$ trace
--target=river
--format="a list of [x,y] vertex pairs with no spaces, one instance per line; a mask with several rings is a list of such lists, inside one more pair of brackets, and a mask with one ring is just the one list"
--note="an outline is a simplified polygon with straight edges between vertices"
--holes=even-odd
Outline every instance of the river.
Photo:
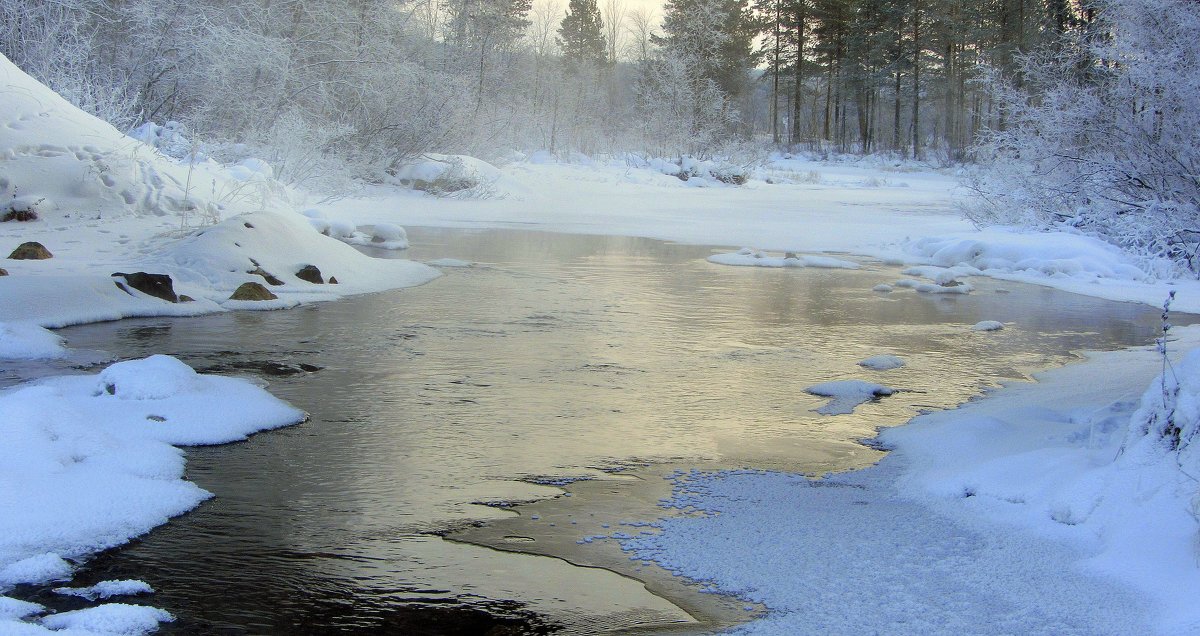
[[[178,616],[161,633],[252,634],[359,633],[449,634],[693,630],[730,624],[758,611],[695,590],[649,565],[628,562],[611,542],[577,543],[584,537],[615,532],[623,521],[653,520],[669,486],[660,476],[680,468],[758,467],[818,474],[867,466],[882,452],[860,442],[925,410],[952,408],[1000,382],[1072,361],[1075,351],[1147,344],[1157,335],[1156,310],[990,279],[973,279],[970,295],[927,295],[904,289],[884,294],[871,288],[905,278],[896,267],[865,259],[862,270],[736,268],[705,262],[714,249],[643,239],[497,230],[410,229],[411,250],[377,255],[425,260],[448,257],[472,261],[425,286],[278,311],[227,313],[187,319],[136,319],[61,329],[74,348],[104,350],[122,359],[167,352],[203,371],[250,376],[267,382],[271,392],[310,413],[308,422],[236,444],[188,449],[188,477],[217,497],[123,548],[99,556],[83,569],[75,584],[125,577],[148,580],[158,592],[147,601]],[[819,415],[824,399],[803,392],[806,386],[837,379],[865,379],[898,389],[897,394],[864,404],[848,415]],[[877,353],[899,355],[908,365],[882,373],[855,363]],[[982,319],[1010,323],[999,333],[970,331]],[[33,599],[63,609],[72,602],[43,592]]]

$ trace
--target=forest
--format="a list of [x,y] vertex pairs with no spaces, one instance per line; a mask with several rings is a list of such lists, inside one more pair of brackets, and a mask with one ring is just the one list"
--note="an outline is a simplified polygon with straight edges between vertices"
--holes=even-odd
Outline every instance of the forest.
[[466,154],[502,162],[517,153],[543,149],[560,156],[733,157],[748,163],[772,148],[827,156],[880,153],[943,167],[971,165],[966,215],[982,224],[1069,227],[1102,237],[1142,256],[1147,269],[1198,271],[1200,176],[1196,147],[1200,10],[1188,0],[668,0],[660,12],[614,0],[440,0],[221,0],[199,4],[162,0],[0,0],[0,53],[78,105],[126,131],[144,122],[171,123],[185,141],[174,152],[230,161],[252,156],[266,159],[285,183],[330,191],[356,181],[382,182],[415,157],[428,152]]

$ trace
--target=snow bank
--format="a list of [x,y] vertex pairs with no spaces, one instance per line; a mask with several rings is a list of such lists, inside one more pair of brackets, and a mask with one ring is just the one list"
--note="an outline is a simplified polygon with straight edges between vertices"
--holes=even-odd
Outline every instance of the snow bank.
[[1144,281],[1147,275],[1114,246],[1094,238],[1061,232],[1031,233],[1005,228],[989,228],[978,233],[916,239],[906,246],[906,252],[931,264],[943,267],[967,266],[989,275],[993,273],[1021,273],[1038,277],[1071,277],[1086,280],[1107,279]]
[[828,257],[800,255],[789,252],[784,257],[773,257],[760,250],[749,248],[743,248],[735,253],[719,254],[708,257],[708,261],[717,264],[739,266],[778,267],[807,267],[841,269],[857,269],[861,266],[854,262]]
[[[47,260],[5,260],[2,265],[9,275],[0,277],[0,322],[26,322],[46,327],[138,316],[187,316],[231,309],[289,307],[298,303],[425,283],[439,274],[433,268],[397,259],[373,259],[316,231],[289,205],[286,189],[274,179],[271,165],[250,157],[233,166],[223,166],[194,153],[183,127],[173,123],[141,126],[132,133],[152,146],[122,133],[100,120],[79,110],[0,56],[0,201],[36,204],[37,220],[0,223],[0,257],[22,242],[39,241],[54,254]],[[190,296],[196,302],[172,303],[138,292],[117,289],[110,274],[139,271],[170,275],[178,293]],[[243,304],[226,300],[243,281],[265,282],[259,268],[285,283],[273,290],[280,300]],[[336,276],[340,285],[315,285],[294,276],[305,265],[316,265],[326,277]],[[406,247],[403,228],[393,224],[380,230],[384,247]],[[25,356],[53,353],[52,347],[11,353],[0,334],[0,355]]]
[[[422,284],[439,276],[438,270],[422,264],[400,259],[371,259],[347,244],[320,234],[302,215],[261,212],[243,215],[202,230],[164,248],[149,259],[163,269],[174,273],[183,288],[226,307],[247,308],[275,308],[293,306],[298,302],[333,299],[347,295]],[[230,293],[245,281],[266,284],[279,300],[259,302],[248,307],[227,300]],[[298,278],[297,273],[308,264],[317,267],[325,280],[335,277],[338,284],[317,284]],[[269,274],[284,284],[271,284],[261,273]]]
[[0,322],[0,359],[58,359],[66,356],[67,350],[63,345],[64,341],[61,337],[36,325],[25,323],[8,323]]
[[[0,593],[18,583],[39,583],[70,578],[72,567],[64,559],[79,559],[123,543],[196,506],[211,495],[184,478],[184,457],[176,445],[214,444],[240,440],[253,432],[295,424],[305,415],[245,380],[196,374],[190,367],[167,355],[113,364],[98,375],[59,376],[0,392],[0,511]],[[123,606],[107,605],[43,619],[43,624],[56,629],[70,627],[104,632],[143,633],[168,616],[152,608],[128,609]],[[126,594],[147,591],[134,582],[116,582],[83,591],[85,595]],[[0,631],[16,627],[0,618]],[[110,625],[144,625],[117,629]]]
[[[768,616],[734,631],[749,634],[887,633],[1200,634],[1200,608],[1193,600],[1200,578],[1195,556],[1200,447],[1192,447],[1200,424],[1200,350],[1194,350],[1161,377],[1162,359],[1153,348],[1090,355],[1088,361],[1039,375],[1039,383],[1015,383],[954,410],[928,414],[879,435],[894,451],[871,469],[817,479],[758,470],[669,475],[678,484],[667,508],[703,513],[666,518],[655,524],[661,532],[621,540],[633,559],[651,560],[708,588],[767,605]],[[1200,346],[1200,330],[1173,330],[1172,349]]]

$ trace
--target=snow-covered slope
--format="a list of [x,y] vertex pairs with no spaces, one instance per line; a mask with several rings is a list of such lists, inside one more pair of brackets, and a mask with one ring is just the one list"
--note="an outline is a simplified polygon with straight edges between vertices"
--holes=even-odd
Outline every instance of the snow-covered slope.
[[[54,255],[50,260],[0,260],[9,275],[0,277],[0,322],[22,320],[48,326],[143,315],[189,315],[231,308],[273,308],[426,282],[438,274],[433,268],[399,259],[371,259],[342,243],[319,233],[289,205],[282,187],[268,177],[269,170],[229,169],[209,161],[178,162],[79,110],[0,56],[0,216],[11,210],[35,212],[37,220],[0,222],[0,257],[27,241],[38,241]],[[171,275],[177,293],[189,296],[195,301],[175,304],[148,295],[118,289],[110,274],[139,271]],[[231,292],[244,282],[267,283],[264,276],[266,272],[284,284],[268,286],[280,299],[254,304],[228,300]],[[317,284],[298,279],[294,274],[307,265],[317,266],[325,280],[334,275],[339,285]]]

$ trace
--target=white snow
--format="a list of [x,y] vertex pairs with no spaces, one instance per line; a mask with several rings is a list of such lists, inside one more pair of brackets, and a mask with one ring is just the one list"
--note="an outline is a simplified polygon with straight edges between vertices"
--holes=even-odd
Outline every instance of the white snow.
[[[72,566],[57,554],[46,552],[0,561],[0,590],[19,584],[44,582],[68,578],[73,570]],[[10,519],[10,523],[21,520],[17,516],[18,510],[9,507],[6,511]],[[13,444],[19,444],[20,440],[15,439]]]
[[173,615],[163,610],[145,606],[116,603],[110,603],[93,607],[50,615],[41,619],[41,624],[51,630],[57,631],[68,630],[72,632],[78,630],[83,633],[137,636],[155,631],[160,623],[174,621]]
[[856,407],[875,398],[891,395],[896,391],[894,389],[878,384],[860,380],[842,380],[822,383],[807,387],[805,391],[814,395],[832,398],[830,402],[815,410],[819,413],[827,415],[851,414]]
[[62,587],[52,590],[57,594],[84,598],[88,600],[105,599],[115,596],[125,596],[147,594],[153,593],[153,589],[148,583],[138,580],[111,580],[100,582],[92,586],[80,588]]
[[882,354],[869,357],[856,363],[866,368],[882,371],[895,369],[905,366],[905,361],[901,358],[897,356],[888,354]]
[[[767,605],[768,616],[734,631],[749,634],[887,633],[892,634],[1034,633],[1045,634],[1200,634],[1200,607],[1194,602],[1200,571],[1196,566],[1195,449],[1172,450],[1150,430],[1167,420],[1163,388],[1178,393],[1173,417],[1186,443],[1200,424],[1200,353],[1191,353],[1164,380],[1153,376],[1164,368],[1154,348],[1089,355],[1089,361],[1039,375],[1039,383],[1014,383],[958,409],[925,415],[880,435],[895,450],[873,468],[814,481],[804,476],[761,471],[675,474],[678,486],[667,507],[707,512],[660,520],[661,533],[623,540],[632,558],[653,561],[708,588]],[[1188,330],[1172,346],[1191,348],[1200,342],[1198,330]]]
[[[0,264],[10,275],[0,277],[0,323],[21,322],[50,327],[135,316],[186,316],[238,308],[279,308],[307,302],[421,284],[439,275],[432,267],[400,259],[374,259],[317,231],[287,201],[298,196],[271,179],[271,166],[252,158],[228,168],[183,150],[183,161],[175,160],[75,108],[0,56],[0,159],[5,166],[0,178],[0,200],[38,201],[38,221],[0,223],[0,257],[25,241],[39,241],[55,256],[47,260],[4,260]],[[176,292],[195,298],[195,302],[173,304],[138,292],[126,293],[113,284],[110,273],[140,271],[171,275]],[[271,289],[280,299],[251,306],[226,300],[241,283],[264,280],[251,272],[259,268],[285,282]],[[183,132],[170,126],[139,128],[138,135],[167,149],[177,146]],[[313,285],[293,276],[304,265],[316,265],[326,277],[337,276],[339,285]],[[395,247],[404,231],[391,219],[378,219]],[[0,336],[0,356],[7,355],[12,343]],[[335,218],[331,225],[348,225],[352,235],[357,226]],[[33,338],[21,337],[34,348]]]
[[19,600],[4,596],[0,596],[0,628],[4,628],[6,621],[11,621],[40,613],[45,609],[39,604]]
[[996,331],[1001,330],[1005,327],[1002,322],[991,320],[987,320],[976,323],[970,328],[975,331]]
[[55,359],[64,357],[67,353],[63,338],[45,329],[34,324],[24,323],[12,323],[0,322],[0,359]]
[[[211,495],[183,478],[184,457],[173,444],[186,445],[223,443],[243,439],[253,432],[298,423],[305,415],[243,379],[199,375],[172,357],[157,355],[113,364],[99,374],[55,377],[0,392],[0,489],[0,593],[19,583],[39,583],[70,578],[72,567],[65,559],[82,559],[98,551],[117,546],[192,508]],[[133,611],[110,605],[111,610],[79,614],[70,625],[92,630],[124,616],[164,619],[148,609]],[[133,588],[126,582],[120,584],[127,594]],[[0,632],[11,626],[0,621]],[[67,626],[57,617],[53,624]]]

